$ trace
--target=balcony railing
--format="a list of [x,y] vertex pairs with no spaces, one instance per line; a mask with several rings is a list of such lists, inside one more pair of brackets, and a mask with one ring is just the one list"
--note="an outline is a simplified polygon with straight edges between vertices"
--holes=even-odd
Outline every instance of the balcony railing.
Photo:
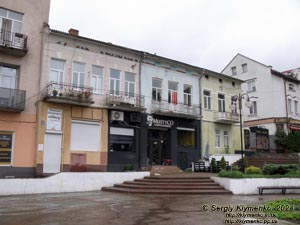
[[92,99],[93,91],[92,87],[84,87],[66,83],[50,82],[44,90],[42,94],[43,99],[47,101],[62,103],[80,105],[90,105],[94,103]]
[[169,114],[186,117],[192,117],[199,118],[201,117],[200,112],[200,107],[197,105],[193,105],[189,106],[185,104],[181,103],[173,104],[175,103],[170,103],[167,101],[152,101],[152,112],[154,113]]
[[144,96],[143,96],[136,94],[129,93],[123,92],[113,92],[115,93],[110,93],[106,94],[106,105],[110,107],[120,108],[127,109],[125,108],[131,109],[133,108],[142,110],[144,106]]
[[23,34],[19,33],[15,33],[10,31],[4,30],[2,29],[0,32],[0,51],[5,52],[12,55],[21,56],[25,56],[27,52],[28,48],[27,47],[27,36]]
[[20,90],[5,88],[0,87],[0,110],[9,111],[19,112],[24,111],[25,107],[25,105],[26,91],[22,90]]
[[214,115],[216,121],[222,123],[227,123],[232,124],[230,123],[235,123],[239,122],[239,115],[235,113],[229,112],[215,112]]

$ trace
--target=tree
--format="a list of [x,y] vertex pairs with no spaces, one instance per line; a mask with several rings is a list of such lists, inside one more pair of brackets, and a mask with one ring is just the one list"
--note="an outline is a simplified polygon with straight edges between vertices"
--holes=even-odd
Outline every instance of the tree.
[[275,140],[274,140],[278,148],[279,149],[281,150],[287,148],[287,134],[283,131],[285,130],[277,130],[275,134]]
[[292,133],[289,133],[287,137],[287,147],[289,151],[294,152],[300,152],[300,132],[296,132]]

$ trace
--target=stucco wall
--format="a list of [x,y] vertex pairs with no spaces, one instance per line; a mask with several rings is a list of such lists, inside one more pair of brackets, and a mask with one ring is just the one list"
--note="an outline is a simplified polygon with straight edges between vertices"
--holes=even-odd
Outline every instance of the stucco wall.
[[34,194],[51,193],[74,192],[78,192],[99,190],[103,187],[108,186],[112,186],[117,183],[121,183],[125,181],[141,178],[145,176],[149,176],[151,172],[122,172],[118,173],[61,173],[48,178],[30,179],[0,179],[0,195],[11,195]]
[[[210,178],[214,180],[214,181],[218,183],[226,189],[232,191],[233,194],[249,195],[252,194],[259,194],[258,189],[257,187],[262,186],[300,186],[300,179],[298,178],[277,178],[279,179],[265,178],[233,179],[228,178],[212,177]],[[266,193],[281,193],[281,191],[279,190],[267,190],[263,192]],[[287,193],[300,193],[300,190],[287,190]]]

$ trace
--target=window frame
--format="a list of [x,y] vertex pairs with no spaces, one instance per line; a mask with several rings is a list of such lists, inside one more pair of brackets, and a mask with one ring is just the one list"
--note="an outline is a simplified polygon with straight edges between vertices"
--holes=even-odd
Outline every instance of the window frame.
[[289,114],[293,114],[292,100],[293,99],[288,98],[288,103],[287,101],[288,108],[288,112]]
[[[154,101],[161,102],[162,100],[162,84],[163,80],[159,78],[153,77],[152,78],[152,101]],[[160,87],[153,86],[153,80],[155,80],[159,81]],[[153,98],[154,96],[155,93],[155,98]]]
[[[221,93],[218,93],[218,112],[226,112],[226,99],[225,94]],[[220,96],[222,96],[225,98],[220,98]]]
[[253,116],[257,115],[257,101],[252,101],[251,107],[249,109],[249,113],[252,117]]
[[242,65],[241,63],[242,73],[247,73],[248,71],[248,67],[247,63],[243,63]]
[[[0,63],[0,67],[3,68],[7,68],[13,70],[15,70],[15,74],[12,76],[8,74],[2,74],[1,72],[0,77],[0,87],[11,89],[13,89],[17,90],[19,85],[19,67],[11,65],[3,64]],[[3,85],[3,86],[1,85],[2,79],[4,80],[5,78],[9,78],[10,82],[10,83],[9,87]],[[14,79],[13,85],[12,87],[12,82],[10,81],[13,81]]]
[[[230,147],[230,132],[228,130],[224,130],[223,132],[224,144],[225,149],[226,147]],[[224,133],[228,132],[227,133],[227,134]]]
[[248,91],[247,89],[248,94],[250,92],[255,92],[256,90],[256,80],[254,79],[250,79],[252,80],[249,80],[245,83],[247,83],[247,87]]
[[[120,70],[111,68],[110,70],[109,87],[109,93],[112,95],[118,95],[116,96],[120,95],[121,91],[120,89],[121,87],[121,72]],[[118,71],[118,78],[116,78],[112,77],[112,71]],[[113,89],[111,89],[112,85],[113,83]]]
[[231,67],[231,70],[232,76],[236,76],[237,74],[237,68],[238,67],[235,66]]
[[[92,65],[92,70],[90,83],[91,87],[93,87],[93,93],[99,94],[103,94],[103,86],[104,82],[103,69],[105,69],[101,66],[96,65]],[[94,73],[94,72],[93,68],[97,67],[102,70],[101,71],[102,74],[98,74]],[[95,78],[96,82],[95,83],[95,88],[92,83],[92,79]],[[100,80],[101,84],[99,86],[99,82]],[[98,87],[101,86],[100,88]]]
[[[192,85],[186,84],[184,84],[183,87],[183,96],[184,102],[183,102],[185,106],[187,106],[191,107],[192,105]],[[190,92],[188,93],[184,91],[187,89],[189,89]]]
[[[212,108],[211,95],[211,91],[209,90],[203,90],[203,95],[204,101],[203,99],[204,103],[204,109],[211,110]],[[205,92],[208,92],[209,94],[210,95],[206,95]]]
[[215,129],[215,147],[217,148],[221,148],[221,130],[217,129]]
[[[176,104],[174,105],[178,104],[178,82],[174,81],[168,81],[168,103],[171,104]],[[175,89],[171,89],[173,88],[169,86],[172,84],[176,85],[175,86]]]
[[299,115],[299,111],[298,106],[299,104],[297,103],[299,103],[296,99],[294,102],[294,107],[295,115]]
[[[124,82],[125,87],[124,88],[125,96],[134,97],[136,92],[136,74],[134,73],[129,72],[125,72],[125,84]],[[129,79],[126,79],[126,75],[130,75],[134,76],[134,81],[130,81]],[[130,92],[130,86],[133,85],[133,93]]]
[[[50,61],[50,67],[49,82],[54,82],[58,84],[60,84],[64,83],[65,75],[65,60],[58,59],[54,58],[51,58]],[[52,68],[52,61],[58,61],[62,63],[63,63],[63,69]],[[57,73],[58,77],[58,80],[57,81],[53,81],[51,78],[51,72],[53,72]]]
[[[81,62],[73,61],[72,74],[72,85],[77,87],[74,88],[80,88],[84,87],[85,83],[85,66],[86,64]],[[84,69],[84,72],[80,71],[76,71],[75,68],[75,64],[76,64],[80,65],[79,64],[83,65]],[[77,76],[76,86],[74,83],[74,74],[77,74],[78,78]],[[81,86],[80,82],[81,74],[83,77],[83,83]]]

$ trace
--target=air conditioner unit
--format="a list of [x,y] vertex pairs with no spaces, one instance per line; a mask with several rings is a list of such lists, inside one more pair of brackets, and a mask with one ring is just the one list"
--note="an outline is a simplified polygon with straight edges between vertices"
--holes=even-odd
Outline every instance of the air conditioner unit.
[[116,111],[111,111],[111,115],[110,119],[114,121],[124,121],[124,112]]

